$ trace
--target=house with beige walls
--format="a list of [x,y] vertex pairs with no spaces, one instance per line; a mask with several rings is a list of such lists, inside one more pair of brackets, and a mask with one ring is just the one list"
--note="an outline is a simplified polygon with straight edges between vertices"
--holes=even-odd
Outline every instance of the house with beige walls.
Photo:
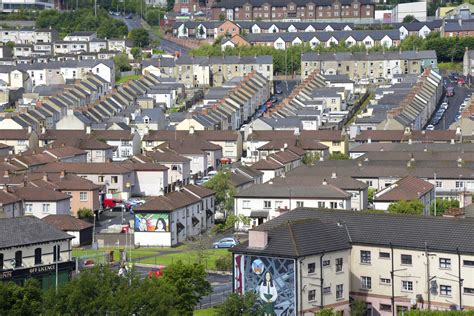
[[258,302],[273,312],[281,314],[310,316],[322,309],[331,308],[343,315],[350,315],[353,299],[365,302],[367,315],[387,316],[415,309],[448,311],[453,310],[474,310],[474,280],[473,276],[474,260],[472,218],[447,218],[365,213],[311,208],[297,208],[249,231],[249,241],[233,248],[233,286],[236,293],[256,292]]

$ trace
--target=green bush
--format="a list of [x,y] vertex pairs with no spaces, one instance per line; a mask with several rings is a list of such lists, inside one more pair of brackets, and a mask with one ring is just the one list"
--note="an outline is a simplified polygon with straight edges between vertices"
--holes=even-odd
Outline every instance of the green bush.
[[80,208],[78,211],[78,217],[81,219],[90,218],[94,216],[94,214],[92,210],[88,208]]
[[215,260],[215,265],[217,270],[224,271],[231,271],[232,267],[232,256],[230,252],[229,254],[222,256],[221,256]]

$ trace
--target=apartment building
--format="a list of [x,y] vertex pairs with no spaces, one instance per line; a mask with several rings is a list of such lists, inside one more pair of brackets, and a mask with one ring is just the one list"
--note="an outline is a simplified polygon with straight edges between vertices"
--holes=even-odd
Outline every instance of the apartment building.
[[446,310],[459,309],[474,309],[472,269],[474,262],[474,252],[468,239],[472,239],[472,219],[461,220],[444,218],[362,213],[337,210],[326,210],[311,208],[300,208],[284,214],[260,226],[249,231],[249,241],[232,249],[234,261],[234,292],[243,293],[254,291],[271,294],[272,308],[289,314],[310,315],[324,308],[331,308],[344,314],[350,314],[350,304],[355,299],[365,301],[367,313],[385,315],[416,309]]
[[[0,219],[0,231],[7,233],[10,238],[3,239],[0,245],[0,253],[2,273],[2,282],[8,282],[23,283],[30,278],[34,278],[38,280],[41,288],[46,290],[55,286],[57,277],[58,285],[63,285],[69,281],[75,268],[75,261],[72,260],[72,252],[71,239],[74,237],[63,232],[35,217],[29,216],[4,219]],[[25,231],[30,232],[25,235]]]
[[322,2],[307,2],[295,0],[288,3],[282,3],[274,1],[269,1],[262,3],[252,0],[248,1],[238,0],[217,2],[212,5],[212,19],[217,20],[224,19],[237,21],[242,20],[252,21],[256,20],[271,21],[285,20],[302,21],[308,20],[311,21],[326,20],[335,21],[339,20],[350,21],[370,21],[374,18],[375,6],[373,2],[365,0],[348,1]]
[[348,75],[350,79],[362,84],[372,82],[384,82],[395,75],[404,74],[412,74],[419,75],[429,67],[436,72],[438,71],[436,51],[401,51],[399,52],[382,52],[360,53],[306,53],[302,55],[301,69],[302,79],[310,75],[313,71],[318,70],[323,74],[327,74],[331,75],[340,74]]

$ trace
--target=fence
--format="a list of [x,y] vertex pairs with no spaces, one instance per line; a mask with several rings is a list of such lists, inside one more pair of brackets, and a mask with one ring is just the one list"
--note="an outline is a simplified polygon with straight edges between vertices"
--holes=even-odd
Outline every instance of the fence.
[[342,127],[352,120],[352,119],[356,114],[367,99],[369,97],[370,93],[367,91],[362,96],[351,108],[346,116],[339,124],[338,129],[342,129]]
[[220,293],[213,293],[205,297],[199,302],[197,306],[195,306],[195,310],[203,309],[213,307],[222,304],[225,300],[232,292],[232,290],[228,290]]

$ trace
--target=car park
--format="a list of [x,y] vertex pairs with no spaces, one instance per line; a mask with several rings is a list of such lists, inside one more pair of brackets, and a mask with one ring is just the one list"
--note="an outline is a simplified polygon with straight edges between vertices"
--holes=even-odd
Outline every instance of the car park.
[[227,237],[213,243],[213,248],[231,248],[239,244],[239,242],[233,237]]

